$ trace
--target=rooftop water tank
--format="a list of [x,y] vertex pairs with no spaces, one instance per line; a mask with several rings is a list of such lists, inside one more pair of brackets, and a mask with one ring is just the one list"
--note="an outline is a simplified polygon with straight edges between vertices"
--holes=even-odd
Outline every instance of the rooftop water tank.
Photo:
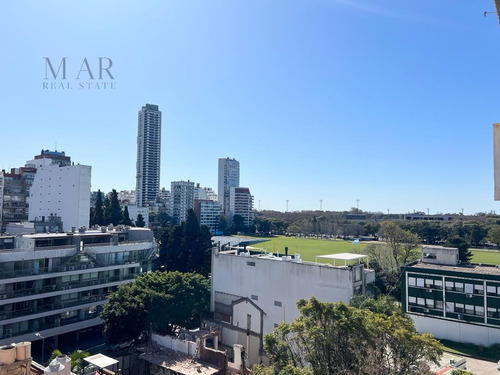
[[22,360],[29,359],[31,356],[31,342],[21,342],[16,344],[16,360]]
[[0,364],[10,364],[15,362],[16,358],[16,348],[14,344],[10,345],[8,345],[0,346]]

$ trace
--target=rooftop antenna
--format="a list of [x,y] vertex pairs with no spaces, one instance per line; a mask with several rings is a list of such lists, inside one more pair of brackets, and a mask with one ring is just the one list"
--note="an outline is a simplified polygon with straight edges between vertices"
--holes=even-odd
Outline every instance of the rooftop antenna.
[[357,205],[357,210],[359,213],[359,203],[360,199],[356,199]]
[[427,214],[429,217],[429,208],[427,208]]
[[323,199],[321,199],[319,200],[320,204],[320,211],[322,211],[322,205]]
[[57,141],[55,141],[55,150],[57,153]]
[[258,201],[259,211],[261,211],[261,200]]
[[288,212],[288,206],[289,200],[286,200],[286,212]]

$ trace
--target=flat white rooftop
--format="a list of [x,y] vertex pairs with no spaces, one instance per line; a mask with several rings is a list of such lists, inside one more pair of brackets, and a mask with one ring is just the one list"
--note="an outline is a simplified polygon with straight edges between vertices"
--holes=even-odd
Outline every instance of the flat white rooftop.
[[349,261],[357,260],[359,264],[361,259],[369,257],[366,255],[350,253],[339,253],[337,254],[320,255],[316,256],[316,263],[318,260],[318,258],[325,259],[330,259],[334,260],[334,265],[336,260],[344,261],[344,264],[347,265]]

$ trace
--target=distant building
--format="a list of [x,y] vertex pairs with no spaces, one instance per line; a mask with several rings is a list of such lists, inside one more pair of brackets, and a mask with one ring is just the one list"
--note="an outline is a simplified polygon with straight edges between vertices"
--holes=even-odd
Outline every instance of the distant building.
[[161,137],[161,112],[158,105],[147,104],[142,107],[138,114],[137,156],[136,169],[136,204],[140,207],[148,206],[154,204],[159,193],[160,175]]
[[232,219],[235,215],[239,215],[243,217],[245,226],[251,226],[253,222],[254,217],[253,206],[253,197],[250,192],[249,188],[243,187],[231,187],[230,191],[229,210],[229,217]]
[[[338,267],[326,264],[302,261],[299,254],[279,257],[266,253],[255,255],[237,250],[222,251],[216,250],[212,251],[211,303],[210,308],[211,314],[203,320],[206,326],[218,328],[222,346],[229,351],[235,343],[245,346],[249,364],[261,363],[265,358],[263,347],[263,337],[283,321],[290,322],[300,314],[295,303],[301,299],[308,299],[313,296],[324,302],[334,302],[341,301],[347,303],[354,294],[372,291],[375,274],[373,270],[367,270],[359,260],[367,256],[356,254],[337,254],[331,257],[341,261],[342,266]],[[237,241],[232,236],[230,241]]]
[[449,221],[453,220],[453,216],[451,215],[435,215],[415,214],[405,214],[404,216],[404,220],[413,221]]
[[0,345],[8,344],[14,341],[30,341],[35,339],[34,335],[36,331],[46,338],[93,327],[102,324],[99,316],[110,292],[114,290],[120,285],[133,281],[135,275],[151,270],[151,258],[156,248],[152,232],[146,228],[114,229],[103,228],[103,230],[82,230],[68,233],[34,234],[18,236],[0,236]]
[[240,167],[239,163],[236,159],[224,158],[218,158],[218,199],[222,206],[223,213],[226,215],[229,215],[230,209],[229,205],[230,195],[230,191],[232,187],[239,187],[240,181]]
[[45,221],[51,214],[60,217],[63,223],[63,230],[68,231],[73,228],[88,227],[90,219],[90,198],[91,176],[91,167],[83,165],[70,165],[60,166],[56,164],[49,165],[38,167],[34,181],[30,190],[29,205],[29,213],[28,217],[30,221]]
[[170,215],[176,224],[180,224],[187,219],[187,211],[194,208],[194,183],[189,181],[175,181],[171,182],[170,201]]
[[194,199],[197,200],[207,200],[218,201],[218,197],[216,193],[214,192],[212,188],[208,187],[200,187],[200,184],[198,183],[195,188],[194,193]]
[[8,223],[15,222],[21,222],[28,219],[26,197],[26,186],[19,170],[13,168],[9,174],[2,170],[2,196],[0,197],[2,210],[2,232],[4,232]]
[[139,207],[135,205],[129,205],[127,206],[129,214],[129,217],[134,224],[136,223],[139,213],[143,217],[145,224],[146,229],[149,225],[149,211],[148,207]]
[[215,233],[217,229],[221,212],[221,204],[217,201],[205,199],[201,200],[196,198],[194,201],[194,210],[200,222],[200,225],[204,225],[208,226],[211,232]]
[[135,191],[133,190],[123,190],[119,192],[118,193],[118,200],[120,204],[120,205],[124,206],[125,205],[134,205],[135,203]]
[[423,246],[421,259],[404,267],[401,275],[402,308],[413,320],[418,331],[432,333],[436,338],[487,346],[500,342],[500,267],[473,264],[471,265],[459,264],[458,249],[436,246]]

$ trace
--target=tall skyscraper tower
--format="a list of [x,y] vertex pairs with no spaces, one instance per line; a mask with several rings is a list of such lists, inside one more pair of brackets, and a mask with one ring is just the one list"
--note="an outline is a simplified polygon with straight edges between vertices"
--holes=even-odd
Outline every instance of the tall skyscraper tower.
[[161,128],[161,112],[158,105],[147,104],[138,113],[137,159],[136,170],[136,202],[137,206],[142,207],[148,206],[155,202],[159,193],[160,181]]
[[228,216],[230,211],[230,189],[233,187],[239,187],[240,173],[240,168],[239,163],[236,159],[224,158],[218,158],[218,197],[220,204],[221,202],[222,209],[225,215]]

